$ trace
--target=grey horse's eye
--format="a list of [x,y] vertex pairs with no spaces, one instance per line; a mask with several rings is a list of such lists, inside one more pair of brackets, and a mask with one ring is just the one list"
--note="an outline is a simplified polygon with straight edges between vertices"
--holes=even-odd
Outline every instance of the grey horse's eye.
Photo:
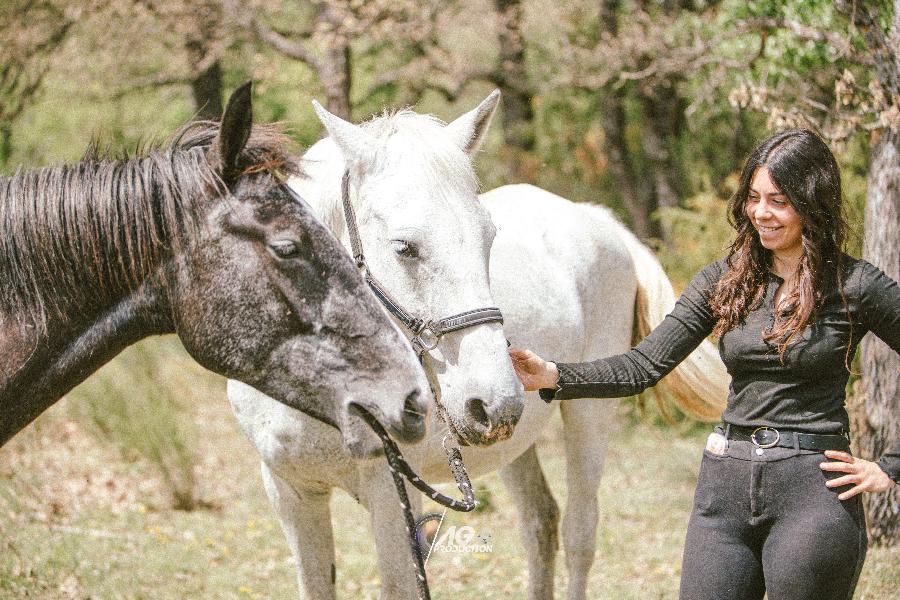
[[418,256],[417,248],[412,244],[404,240],[391,240],[392,249],[393,249],[395,253],[406,258],[414,258]]
[[278,258],[285,259],[295,258],[301,255],[300,245],[297,242],[290,240],[278,240],[269,244],[269,248]]

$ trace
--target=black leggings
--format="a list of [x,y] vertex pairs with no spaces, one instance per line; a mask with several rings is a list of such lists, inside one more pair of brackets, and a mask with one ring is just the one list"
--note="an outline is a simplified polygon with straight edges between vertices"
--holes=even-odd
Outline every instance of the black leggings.
[[751,442],[730,440],[727,455],[719,456],[704,450],[684,551],[680,595],[681,600],[760,600],[766,592],[769,600],[849,600],[852,596],[866,555],[867,541],[863,509],[858,495],[847,501],[838,500],[837,495],[849,487],[828,489],[824,481],[843,474],[822,471],[818,465],[827,460],[822,453],[784,448],[764,449],[761,454]]

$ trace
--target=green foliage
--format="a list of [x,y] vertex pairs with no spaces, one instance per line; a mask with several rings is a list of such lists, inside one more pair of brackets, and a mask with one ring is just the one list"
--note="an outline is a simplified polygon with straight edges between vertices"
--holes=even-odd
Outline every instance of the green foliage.
[[[677,287],[682,288],[707,264],[723,256],[733,239],[733,231],[727,220],[727,198],[723,198],[712,191],[703,191],[688,199],[683,207],[668,207],[659,209],[658,217],[671,233],[672,248],[661,247],[657,248],[657,254],[666,272]],[[731,182],[736,185],[736,178],[731,178]]]

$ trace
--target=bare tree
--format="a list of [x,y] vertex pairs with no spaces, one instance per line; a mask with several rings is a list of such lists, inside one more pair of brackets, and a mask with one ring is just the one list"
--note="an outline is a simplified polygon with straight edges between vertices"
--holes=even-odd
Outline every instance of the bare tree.
[[148,87],[157,87],[165,85],[190,85],[193,97],[196,117],[206,119],[216,119],[221,116],[223,108],[222,100],[223,90],[221,61],[226,48],[233,37],[233,33],[227,27],[219,0],[129,0],[137,7],[143,8],[156,19],[177,39],[176,43],[184,54],[182,65],[156,73],[152,76],[130,81],[120,93],[128,93]]
[[[335,114],[347,119],[352,118],[353,101],[351,97],[354,60],[364,53],[375,53],[402,45],[416,47],[420,56],[426,54],[430,47],[428,33],[433,30],[435,17],[439,4],[434,2],[419,3],[412,0],[375,0],[368,2],[355,2],[348,0],[314,0],[303,10],[288,13],[261,1],[240,2],[233,0],[221,0],[229,15],[252,39],[269,47],[287,58],[301,62],[314,71],[324,91],[326,107]],[[377,75],[373,88],[377,89],[407,72],[394,69],[386,69],[387,76]]]
[[[887,35],[878,24],[877,13],[862,3],[838,0],[835,6],[851,18],[854,25],[863,33],[874,64],[874,79],[882,90],[882,99],[891,98],[890,107],[883,107],[893,112],[894,119],[885,116],[880,119],[882,126],[871,137],[865,220],[864,257],[900,282],[900,120],[897,116],[900,100],[900,0],[893,0],[893,27]],[[861,347],[864,393],[855,413],[856,441],[862,458],[875,459],[900,439],[900,421],[897,417],[900,406],[900,357],[884,343],[870,335],[863,340]],[[900,487],[894,486],[888,494],[864,495],[870,536],[876,542],[892,545],[900,541]]]
[[[659,68],[659,63],[669,60],[676,50],[689,43],[683,35],[673,38],[665,32],[676,31],[677,19],[689,9],[676,2],[639,2],[627,9],[620,0],[603,0],[598,4],[595,18],[599,24],[600,36],[594,37],[575,27],[567,42],[564,53],[569,58],[555,84],[563,88],[570,87],[603,96],[601,122],[605,137],[604,149],[610,173],[631,220],[632,229],[641,239],[657,238],[669,243],[670,234],[656,217],[657,209],[678,206],[686,187],[676,143],[686,129],[687,102],[683,89],[687,71],[674,68]],[[639,132],[641,142],[638,148],[626,144],[625,132],[630,127]],[[625,108],[630,102],[633,114],[629,117]]]
[[63,43],[80,14],[78,9],[68,9],[53,1],[16,0],[3,5],[0,9],[0,63],[0,170],[7,165],[12,149],[12,124],[38,95],[44,80],[51,67],[53,53]]

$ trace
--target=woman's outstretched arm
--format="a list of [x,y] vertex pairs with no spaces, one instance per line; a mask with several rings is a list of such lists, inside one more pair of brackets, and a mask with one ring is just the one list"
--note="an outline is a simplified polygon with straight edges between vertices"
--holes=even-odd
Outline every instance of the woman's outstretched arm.
[[669,315],[637,346],[627,353],[582,363],[549,362],[528,350],[510,349],[510,355],[514,366],[527,391],[537,389],[545,400],[590,397],[622,397],[637,394],[654,385],[690,354],[711,332],[715,324],[715,319],[709,306],[708,299],[722,272],[724,261],[719,261],[706,267],[694,278]]

